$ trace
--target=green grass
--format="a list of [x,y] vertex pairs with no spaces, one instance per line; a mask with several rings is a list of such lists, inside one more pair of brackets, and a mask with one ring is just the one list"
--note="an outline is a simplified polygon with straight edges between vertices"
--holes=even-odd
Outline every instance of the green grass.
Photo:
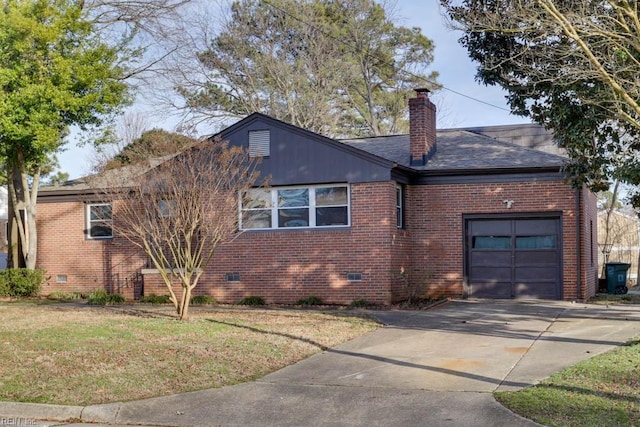
[[189,321],[177,321],[172,306],[152,305],[117,307],[81,307],[51,303],[44,305],[21,303],[0,303],[0,400],[7,401],[84,405],[140,399],[235,384],[254,379],[375,329],[378,325],[369,319],[311,311],[277,310],[207,306],[194,307]]
[[547,426],[574,426],[578,427],[615,426],[640,426],[640,340],[636,339],[623,346],[579,363],[555,375],[535,386],[515,392],[499,392],[494,394],[498,401],[517,414]]

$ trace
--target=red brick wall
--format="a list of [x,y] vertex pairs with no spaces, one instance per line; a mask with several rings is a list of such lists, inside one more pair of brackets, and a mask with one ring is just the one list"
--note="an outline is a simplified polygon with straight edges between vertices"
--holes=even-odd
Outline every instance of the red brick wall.
[[[412,271],[429,279],[426,289],[427,294],[433,296],[445,295],[459,297],[463,296],[464,266],[464,214],[505,214],[551,212],[561,212],[563,249],[562,262],[563,298],[569,300],[584,297],[577,294],[577,262],[575,204],[576,191],[561,181],[545,181],[539,182],[456,184],[417,186],[412,188],[409,202],[412,206],[408,220],[408,227],[412,240]],[[514,200],[511,209],[504,203],[505,199]],[[585,205],[595,209],[591,197]],[[593,280],[589,279],[586,283],[591,287]]]
[[581,205],[582,215],[581,219],[582,239],[582,251],[584,263],[582,267],[583,271],[581,294],[581,299],[587,299],[592,296],[597,292],[598,284],[598,251],[597,238],[598,234],[597,229],[597,204],[596,195],[584,188],[581,191]]
[[[351,206],[351,227],[347,229],[250,231],[244,233],[232,242],[221,247],[213,258],[211,266],[201,280],[201,285],[196,293],[208,294],[223,302],[236,302],[245,296],[256,295],[263,297],[268,302],[293,303],[302,298],[317,296],[325,302],[347,304],[354,300],[363,299],[372,302],[389,302],[393,297],[390,285],[393,247],[395,243],[393,237],[397,231],[395,216],[395,183],[390,182],[355,184],[350,186]],[[241,282],[226,282],[225,273],[239,272]],[[349,272],[362,273],[362,280],[350,282],[346,279]],[[149,289],[145,280],[145,292]]]
[[[464,214],[504,214],[550,212],[562,213],[564,299],[582,299],[595,293],[597,269],[597,242],[589,237],[591,217],[595,233],[595,196],[584,189],[581,207],[584,217],[581,223],[582,282],[580,295],[577,295],[577,261],[575,205],[575,191],[559,181],[541,182],[406,186],[405,230],[396,228],[395,182],[351,184],[351,227],[343,229],[283,230],[246,232],[219,249],[194,294],[208,294],[225,303],[235,303],[245,296],[258,295],[270,303],[290,303],[314,295],[329,303],[347,304],[354,300],[365,299],[371,302],[386,303],[405,298],[410,289],[422,289],[430,296],[463,296],[464,266]],[[147,258],[123,239],[89,240],[85,238],[85,210],[82,202],[40,203],[38,218],[39,240],[38,266],[46,270],[49,279],[43,289],[45,294],[58,290],[88,292],[102,287],[133,299],[135,277],[145,265]],[[144,293],[168,294],[158,274],[145,274]],[[226,282],[225,273],[240,273],[240,282]],[[362,273],[362,281],[347,281],[348,272]],[[66,274],[67,283],[57,283],[57,277]],[[510,210],[502,201],[506,199],[515,201]],[[402,279],[401,270],[410,281]],[[591,249],[595,258],[591,265]]]
[[[41,292],[46,295],[56,291],[88,293],[97,289],[105,289],[111,292],[117,292],[128,298],[133,298],[136,274],[146,262],[146,257],[138,251],[128,242],[121,238],[98,240],[87,239],[84,232],[86,228],[85,217],[85,204],[81,202],[68,202],[48,203],[39,201],[37,218],[38,236],[38,248],[37,267],[45,270],[48,278]],[[66,276],[66,282],[61,281],[62,276]]]

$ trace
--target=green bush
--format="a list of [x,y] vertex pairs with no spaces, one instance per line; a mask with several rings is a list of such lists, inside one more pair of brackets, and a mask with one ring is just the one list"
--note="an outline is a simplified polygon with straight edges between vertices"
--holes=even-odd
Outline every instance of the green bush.
[[6,280],[5,281],[3,277],[0,273],[0,297],[7,297],[10,295],[10,291],[9,284]]
[[139,301],[142,303],[161,304],[167,304],[171,302],[170,297],[169,295],[157,295],[153,293],[150,294],[145,296],[141,297]]
[[359,308],[364,308],[368,307],[372,305],[370,302],[365,299],[357,299],[359,300],[354,300],[350,303],[350,307]]
[[310,306],[317,305],[321,305],[323,304],[322,300],[318,297],[314,296],[309,296],[309,297],[302,299],[299,300],[295,303],[298,305],[305,305]]
[[118,294],[110,294],[105,291],[101,289],[90,293],[87,299],[87,303],[90,305],[114,305],[121,304],[125,302],[125,298]]
[[85,299],[87,296],[80,292],[66,292],[59,290],[55,291],[48,295],[49,300],[50,299],[66,301]]
[[266,305],[265,301],[262,297],[258,296],[248,296],[239,301],[238,305],[249,305],[253,306]]
[[193,296],[190,301],[191,304],[212,305],[218,304],[217,303],[217,302],[213,297],[206,295],[196,295],[198,296]]
[[0,270],[0,296],[8,297],[33,297],[39,294],[41,286],[44,281],[44,271],[37,269],[33,270],[22,268],[14,268],[10,269]]

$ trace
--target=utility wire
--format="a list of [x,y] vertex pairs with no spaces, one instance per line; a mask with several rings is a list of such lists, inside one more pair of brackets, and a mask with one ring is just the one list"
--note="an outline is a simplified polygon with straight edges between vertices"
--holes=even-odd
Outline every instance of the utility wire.
[[[262,3],[284,14],[318,32],[342,44],[350,49],[353,53],[358,53],[357,47],[354,46],[348,42],[330,34],[299,17],[280,7],[275,5],[268,0],[262,0]],[[427,77],[414,74],[413,72],[402,69],[400,70],[413,77],[426,81],[427,83],[468,99],[503,111],[510,112],[510,110],[465,94],[428,79]],[[391,63],[387,63],[387,65],[395,65]]]

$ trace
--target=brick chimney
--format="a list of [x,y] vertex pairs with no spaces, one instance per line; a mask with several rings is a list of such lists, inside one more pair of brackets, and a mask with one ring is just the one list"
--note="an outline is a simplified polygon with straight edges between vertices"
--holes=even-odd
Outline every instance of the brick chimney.
[[436,106],[430,100],[428,96],[429,90],[425,88],[416,89],[416,97],[409,99],[410,141],[410,164],[413,166],[424,166],[429,158],[436,152]]

